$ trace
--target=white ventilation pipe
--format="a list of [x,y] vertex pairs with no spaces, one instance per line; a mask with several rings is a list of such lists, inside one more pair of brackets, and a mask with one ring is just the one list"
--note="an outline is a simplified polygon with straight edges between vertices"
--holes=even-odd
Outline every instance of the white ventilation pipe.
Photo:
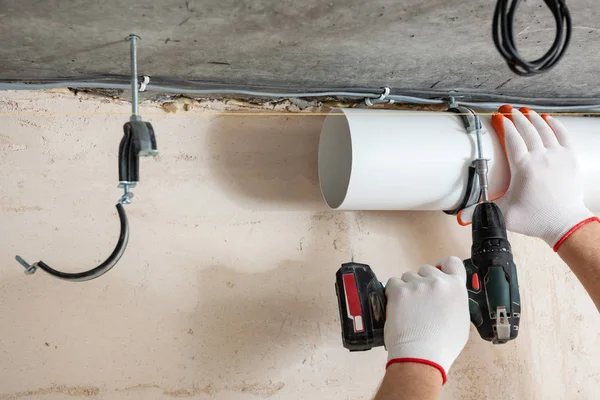
[[[327,117],[322,128],[319,146],[318,163],[320,186],[326,202],[332,209],[343,210],[444,210],[453,209],[459,205],[465,193],[468,167],[476,156],[475,136],[467,134],[459,116],[449,112],[404,111],[361,109],[333,109]],[[585,204],[593,211],[600,211],[600,119],[580,117],[559,117],[572,134],[572,141],[578,156],[584,183]],[[490,199],[502,194],[508,186],[510,177],[507,162],[498,138],[491,125],[491,115],[482,115],[481,119],[483,126],[484,157],[490,159],[489,171]]]

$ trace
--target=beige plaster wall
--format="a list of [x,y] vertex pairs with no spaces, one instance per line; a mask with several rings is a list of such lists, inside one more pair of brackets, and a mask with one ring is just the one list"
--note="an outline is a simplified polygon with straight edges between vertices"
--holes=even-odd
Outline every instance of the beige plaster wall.
[[[334,283],[335,270],[350,258],[373,265],[381,281],[451,254],[467,257],[471,233],[440,212],[329,212],[320,198],[316,168],[316,149],[323,116],[288,114],[266,116],[221,114],[196,108],[172,114],[150,105],[141,111],[155,128],[161,154],[157,159],[142,159],[142,179],[132,205],[127,206],[131,229],[130,245],[121,262],[107,276],[85,283],[62,282],[42,273],[27,277],[13,258],[18,253],[31,262],[41,259],[64,270],[84,269],[106,258],[116,240],[118,225],[114,204],[118,198],[116,154],[130,107],[124,103],[56,93],[3,92],[0,98],[0,399],[264,399],[370,399],[383,375],[386,353],[381,349],[353,355],[341,347]],[[520,337],[513,343],[495,347],[481,340],[473,328],[469,343],[452,369],[441,399],[594,399],[600,397],[600,316],[572,273],[544,243],[513,234],[512,241],[519,269],[523,314]]]

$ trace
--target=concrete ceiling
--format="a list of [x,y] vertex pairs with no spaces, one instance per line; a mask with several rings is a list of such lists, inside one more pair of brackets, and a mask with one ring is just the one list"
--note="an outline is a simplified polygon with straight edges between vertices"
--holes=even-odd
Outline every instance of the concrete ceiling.
[[[0,34],[4,41],[0,49],[0,79],[74,77],[101,74],[127,75],[129,71],[128,44],[122,41],[130,32],[142,37],[140,52],[140,73],[158,77],[260,86],[313,87],[321,86],[370,87],[388,86],[405,89],[464,89],[489,93],[547,97],[600,97],[600,4],[595,0],[569,0],[568,4],[574,23],[573,39],[566,57],[557,68],[546,74],[531,78],[518,77],[510,72],[494,47],[491,38],[491,22],[495,0],[253,0],[137,0],[59,0],[39,2],[16,0],[0,0]],[[541,54],[553,37],[553,21],[542,0],[524,0],[517,24],[523,54]]]

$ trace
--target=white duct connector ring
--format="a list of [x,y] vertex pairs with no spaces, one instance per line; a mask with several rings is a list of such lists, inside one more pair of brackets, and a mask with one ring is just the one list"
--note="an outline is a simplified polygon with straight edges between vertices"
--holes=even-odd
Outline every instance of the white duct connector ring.
[[[469,167],[476,156],[475,135],[468,135],[460,118],[452,113],[440,112],[357,109],[333,109],[325,120],[320,135],[318,160],[319,180],[323,197],[330,208],[340,210],[453,210],[460,206],[467,190]],[[597,183],[600,172],[600,119],[581,117],[559,117],[561,121],[572,134],[572,142],[579,161],[584,189],[584,202],[591,211],[600,211],[600,187]],[[482,129],[490,134],[482,135],[483,151],[485,157],[490,159],[488,166],[489,194],[492,199],[501,196],[509,186],[510,174],[503,148],[492,126],[490,116],[481,116]]]

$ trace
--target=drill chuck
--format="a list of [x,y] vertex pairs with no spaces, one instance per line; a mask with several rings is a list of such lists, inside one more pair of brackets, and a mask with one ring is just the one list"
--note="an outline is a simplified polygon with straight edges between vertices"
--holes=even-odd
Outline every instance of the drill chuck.
[[508,243],[507,233],[503,215],[499,207],[495,204],[491,202],[483,202],[476,207],[472,218],[472,234],[473,244],[480,242],[480,241],[494,238],[503,239]]

